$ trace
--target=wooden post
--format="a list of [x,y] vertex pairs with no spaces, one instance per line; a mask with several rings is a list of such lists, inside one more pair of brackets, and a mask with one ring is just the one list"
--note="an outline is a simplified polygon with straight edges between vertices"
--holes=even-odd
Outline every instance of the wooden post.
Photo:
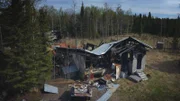
[[116,79],[119,79],[121,70],[121,65],[120,64],[116,64],[115,66],[116,70]]

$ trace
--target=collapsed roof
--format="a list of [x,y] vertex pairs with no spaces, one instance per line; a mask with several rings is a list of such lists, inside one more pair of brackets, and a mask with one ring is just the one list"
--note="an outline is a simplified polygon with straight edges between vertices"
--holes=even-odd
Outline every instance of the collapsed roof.
[[108,51],[114,46],[125,41],[134,41],[145,47],[152,49],[153,48],[149,45],[135,38],[129,37],[125,38],[124,39],[112,42],[103,44],[99,47],[91,51],[87,51],[86,49],[86,52],[89,52],[96,55],[102,55],[107,53],[107,51]]
[[[122,63],[122,70],[124,70],[125,71],[128,64],[128,57],[132,58],[131,63],[134,67],[131,66],[131,68],[137,67],[138,64],[134,62],[132,57],[135,55],[140,54],[146,54],[147,49],[152,49],[152,47],[148,45],[143,42],[131,37],[128,37],[121,40],[116,41],[108,43],[103,44],[97,48],[91,51],[84,49],[79,49],[63,47],[56,47],[55,50],[56,53],[54,58],[57,64],[58,65],[62,67],[64,75],[65,74],[67,74],[72,73],[78,71],[84,72],[86,67],[90,67],[92,65],[95,67],[103,67],[105,68],[110,66],[112,61],[119,63]],[[143,59],[139,60],[136,59],[136,61],[143,61]],[[134,72],[135,69],[132,69],[131,72]],[[73,66],[70,65],[74,64],[73,65]],[[67,59],[67,63],[66,61]]]
[[[69,52],[76,52],[78,54],[79,52],[82,56],[83,54],[85,55],[93,55],[98,56],[106,54],[108,51],[114,47],[115,47],[120,44],[123,43],[129,44],[127,43],[130,42],[136,45],[140,45],[146,48],[152,49],[152,46],[149,45],[135,38],[131,37],[125,37],[127,38],[122,38],[124,39],[120,40],[108,43],[103,44],[97,48],[91,51],[82,49],[77,49],[67,48],[57,47],[56,51],[57,50],[59,50],[64,51],[62,50],[66,51],[65,50]],[[127,46],[128,49],[131,49],[131,46]]]

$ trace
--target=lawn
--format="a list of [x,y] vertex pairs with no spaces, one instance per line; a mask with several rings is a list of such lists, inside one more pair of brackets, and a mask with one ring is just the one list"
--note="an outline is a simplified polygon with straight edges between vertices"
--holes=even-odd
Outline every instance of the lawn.
[[145,71],[145,73],[150,75],[150,76],[149,80],[140,82],[141,83],[134,83],[126,79],[121,79],[116,82],[120,84],[120,86],[110,99],[109,101],[154,101],[180,101],[180,76],[180,68],[178,60],[180,59],[180,56],[176,54],[172,54],[172,53],[154,50],[151,50],[147,55],[147,63]]

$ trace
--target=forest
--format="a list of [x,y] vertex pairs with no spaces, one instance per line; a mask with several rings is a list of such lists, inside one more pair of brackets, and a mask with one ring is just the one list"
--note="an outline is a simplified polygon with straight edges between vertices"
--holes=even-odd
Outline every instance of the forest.
[[0,98],[4,98],[6,95],[10,96],[16,94],[22,94],[28,91],[34,87],[41,87],[46,80],[51,79],[51,75],[53,67],[52,60],[52,54],[47,49],[47,47],[50,47],[51,40],[44,34],[53,30],[58,30],[63,37],[80,38],[86,38],[93,39],[102,38],[124,34],[135,33],[140,35],[146,33],[159,36],[172,37],[176,38],[180,36],[180,18],[177,14],[177,19],[163,18],[158,18],[151,15],[149,11],[148,15],[142,14],[133,14],[130,8],[126,11],[122,9],[120,4],[114,11],[106,2],[102,8],[94,6],[86,7],[82,4],[79,11],[75,9],[77,9],[76,2],[73,3],[72,8],[65,10],[61,8],[57,9],[52,6],[45,5],[40,7],[37,6],[41,3],[41,0],[1,0],[0,3],[0,90]]
[[144,14],[133,14],[131,10],[132,9],[130,9],[126,11],[121,8],[121,5],[118,5],[118,6],[115,10],[112,8],[106,3],[104,3],[104,7],[102,8],[94,6],[86,7],[84,7],[83,1],[81,6],[80,11],[77,11],[76,3],[74,3],[70,9],[63,10],[62,8],[58,9],[55,9],[52,5],[51,7],[47,6],[44,6],[40,9],[44,9],[47,12],[49,25],[49,28],[52,29],[58,30],[65,36],[69,35],[71,37],[75,37],[75,36],[83,38],[83,37],[88,38],[95,38],[106,37],[123,34],[131,33],[135,33],[140,34],[147,33],[155,35],[170,37],[175,36],[179,36],[178,33],[180,32],[179,28],[180,24],[180,18],[177,13],[177,18],[175,19],[165,18],[161,18],[155,17],[151,15],[151,12],[148,13],[148,15]]

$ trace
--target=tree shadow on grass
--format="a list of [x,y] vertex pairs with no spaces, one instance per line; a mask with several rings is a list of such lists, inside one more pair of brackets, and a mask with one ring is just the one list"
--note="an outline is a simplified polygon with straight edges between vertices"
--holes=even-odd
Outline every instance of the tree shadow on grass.
[[71,96],[70,95],[70,91],[66,91],[60,96],[59,100],[62,101],[70,101]]
[[65,91],[61,96],[59,99],[61,101],[84,101],[91,100],[89,98],[85,97],[71,97],[70,93],[71,95],[71,92],[69,91]]
[[180,61],[178,60],[175,60],[171,61],[166,61],[154,63],[149,65],[148,67],[151,67],[149,68],[154,69],[159,70],[159,71],[168,73],[173,74],[179,74],[180,72]]

